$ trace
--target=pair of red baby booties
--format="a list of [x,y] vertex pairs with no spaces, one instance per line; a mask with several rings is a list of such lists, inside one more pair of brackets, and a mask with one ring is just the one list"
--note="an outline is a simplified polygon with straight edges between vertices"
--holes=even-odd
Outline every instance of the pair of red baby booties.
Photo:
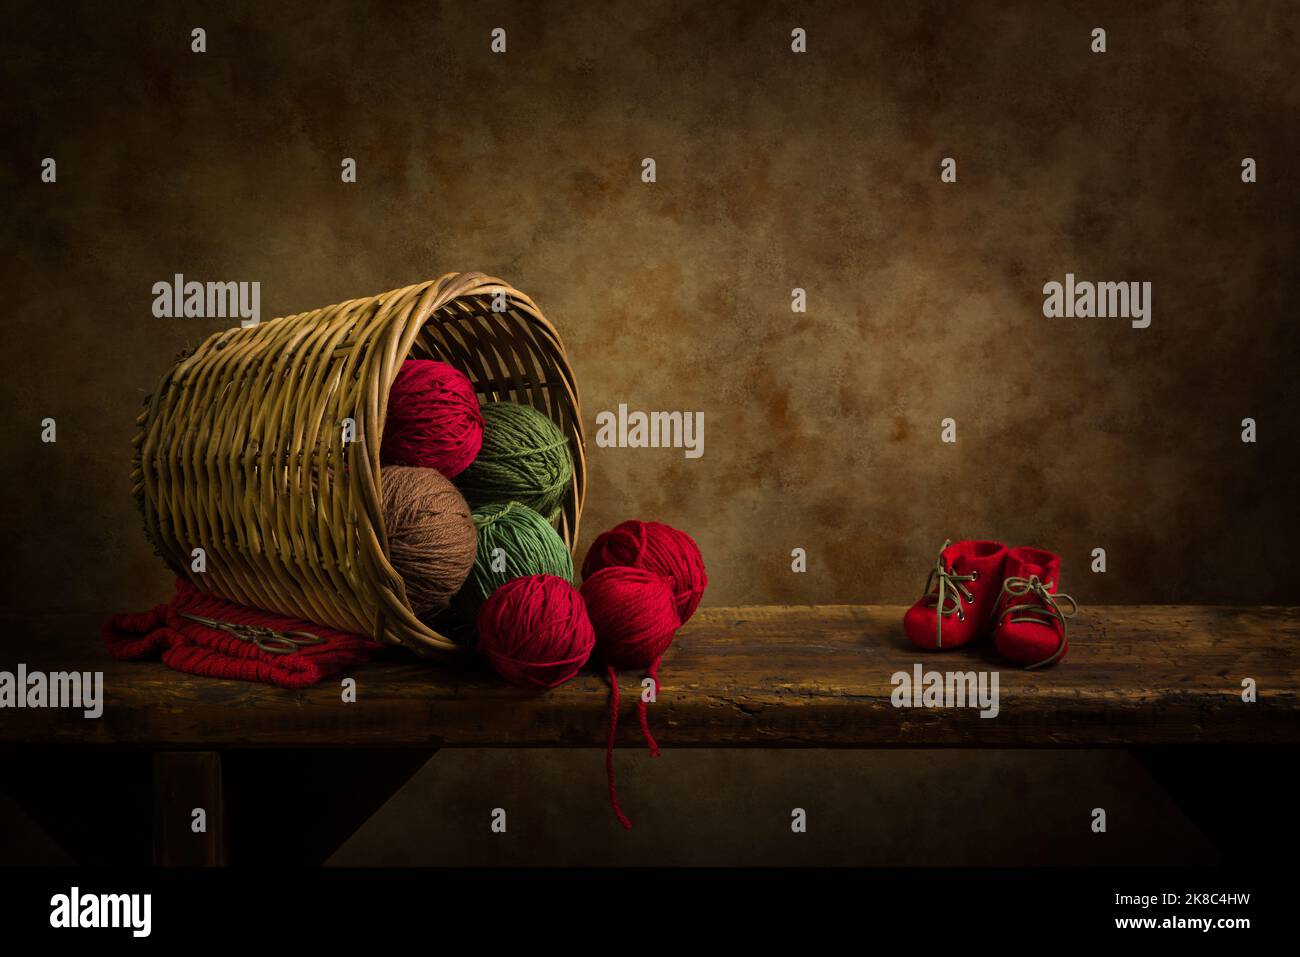
[[1032,670],[1059,662],[1067,653],[1066,622],[1078,609],[1072,597],[1059,591],[1060,557],[1040,549],[1022,546],[1010,547],[996,541],[963,541],[945,543],[927,581],[924,595],[905,614],[903,623],[906,636],[917,646],[931,650],[946,650],[959,647],[992,634],[995,647],[1004,658]]

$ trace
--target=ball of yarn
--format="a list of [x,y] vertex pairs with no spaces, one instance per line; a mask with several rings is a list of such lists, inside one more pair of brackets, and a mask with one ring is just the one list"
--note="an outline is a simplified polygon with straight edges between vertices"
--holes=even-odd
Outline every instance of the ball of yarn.
[[408,600],[416,615],[421,616],[446,606],[466,580],[476,556],[476,534],[470,508],[459,491],[446,477],[434,469],[396,466],[382,468],[381,477],[385,529],[388,543],[388,559],[403,580]]
[[433,468],[450,478],[458,475],[476,458],[483,440],[483,419],[474,386],[464,374],[446,363],[430,360],[407,360],[400,367],[390,389],[381,446],[381,464]]
[[552,688],[572,678],[590,657],[595,641],[593,630],[581,594],[567,581],[556,576],[537,575],[513,579],[494,591],[481,608],[477,623],[481,648],[496,671],[512,683],[535,688]]
[[621,566],[609,566],[584,579],[581,590],[596,636],[597,646],[601,659],[615,669],[632,668],[645,669],[654,666],[672,642],[675,632],[681,625],[672,579],[644,569]]
[[[611,690],[609,729],[606,750],[606,769],[611,805],[618,820],[626,829],[633,827],[618,801],[613,756],[618,724],[619,692],[616,669],[629,668],[645,669],[658,696],[660,659],[671,643],[678,628],[695,613],[708,582],[698,544],[688,535],[661,523],[627,521],[596,537],[584,562],[582,591]],[[653,758],[661,752],[649,728],[646,700],[642,695],[637,702],[638,720]]]
[[573,477],[573,463],[567,438],[549,418],[531,406],[502,402],[483,406],[483,440],[477,458],[459,477],[458,484],[473,507],[516,501],[533,508],[549,522],[556,519]]
[[624,566],[642,569],[672,579],[677,612],[681,623],[687,622],[697,609],[708,582],[700,548],[689,534],[662,523],[628,520],[599,535],[589,548],[582,570],[584,579],[609,566]]
[[492,593],[507,581],[524,576],[541,575],[555,576],[571,583],[574,576],[572,558],[563,540],[553,527],[534,510],[517,502],[487,505],[475,510],[473,516],[477,532],[477,557],[466,581],[453,604],[464,619],[474,622],[482,605]]

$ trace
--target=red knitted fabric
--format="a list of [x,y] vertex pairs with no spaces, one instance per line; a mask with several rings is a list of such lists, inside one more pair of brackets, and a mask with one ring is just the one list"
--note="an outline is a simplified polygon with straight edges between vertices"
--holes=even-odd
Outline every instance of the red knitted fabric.
[[[117,659],[140,659],[161,654],[163,662],[177,671],[210,677],[257,681],[288,688],[300,688],[313,685],[325,677],[370,660],[383,646],[366,638],[305,621],[242,606],[199,591],[187,580],[177,579],[175,598],[146,612],[110,615],[101,628],[109,652]],[[318,645],[307,645],[290,654],[271,654],[226,632],[180,617],[183,612],[239,624],[259,625],[281,631],[304,631],[327,639]]]

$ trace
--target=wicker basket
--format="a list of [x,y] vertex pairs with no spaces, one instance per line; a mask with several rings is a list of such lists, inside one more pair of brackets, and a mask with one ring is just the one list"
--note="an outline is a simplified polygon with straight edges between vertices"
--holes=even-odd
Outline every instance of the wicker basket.
[[[135,440],[133,487],[150,538],[171,567],[203,590],[239,602],[402,645],[420,654],[454,651],[458,645],[418,620],[410,607],[401,578],[389,562],[383,517],[379,452],[389,389],[401,362],[409,357],[445,360],[468,375],[482,399],[530,404],[550,416],[570,439],[575,467],[573,484],[559,519],[559,533],[573,550],[585,491],[584,444],[577,388],[558,334],[531,299],[500,280],[477,273],[451,273],[433,281],[213,335],[169,370],[146,403]],[[193,548],[206,550],[206,572],[191,572]],[[354,442],[343,442],[344,419],[355,421]],[[492,311],[499,293],[505,293],[505,312]]]

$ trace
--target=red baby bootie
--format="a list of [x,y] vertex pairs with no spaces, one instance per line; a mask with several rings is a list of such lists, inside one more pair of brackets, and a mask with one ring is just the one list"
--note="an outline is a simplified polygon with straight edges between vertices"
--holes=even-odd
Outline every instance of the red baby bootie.
[[[999,653],[1008,659],[1029,669],[1050,665],[1062,659],[1067,652],[1066,621],[1077,612],[1077,604],[1073,598],[1059,591],[1060,560],[1058,556],[1036,548],[1016,547],[1008,551],[1001,593],[997,602],[997,616],[994,629],[994,643]],[[1068,612],[1059,606],[1062,601],[1069,603]]]
[[1008,550],[1002,543],[988,541],[964,541],[956,543],[945,542],[934,568],[927,579],[924,595],[905,614],[903,622],[905,634],[916,645],[931,650],[957,648],[986,634],[996,605]]

